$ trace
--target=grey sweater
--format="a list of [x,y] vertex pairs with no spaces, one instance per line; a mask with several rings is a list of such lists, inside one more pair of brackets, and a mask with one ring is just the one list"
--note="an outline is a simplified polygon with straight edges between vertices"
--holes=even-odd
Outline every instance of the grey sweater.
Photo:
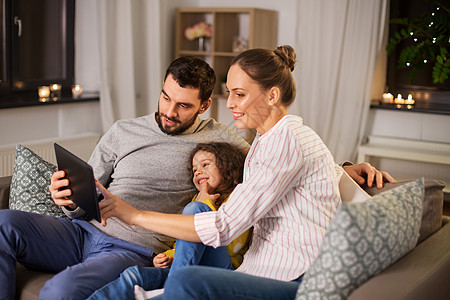
[[[191,172],[188,168],[188,155],[197,143],[216,141],[228,142],[236,145],[242,149],[249,147],[248,143],[230,129],[212,119],[203,120],[199,118],[184,134],[173,136],[163,133],[158,126],[154,114],[141,117],[117,121],[103,136],[94,150],[88,163],[93,167],[95,176],[99,182],[106,186],[108,190],[129,204],[138,209],[169,213],[180,213],[196,192],[195,188],[191,180]],[[92,225],[109,236],[120,238],[127,241],[150,248],[157,253],[170,249],[174,241],[172,238],[149,231],[138,226],[130,226],[115,218],[109,218],[105,228],[95,220],[90,221]],[[80,217],[84,212],[80,209],[73,211],[63,210],[71,218]]]

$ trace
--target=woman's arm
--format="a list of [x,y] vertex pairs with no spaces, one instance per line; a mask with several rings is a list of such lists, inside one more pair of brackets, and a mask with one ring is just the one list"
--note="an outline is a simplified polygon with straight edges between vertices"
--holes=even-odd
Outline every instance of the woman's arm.
[[102,185],[98,182],[95,183],[105,197],[99,204],[103,226],[107,226],[107,219],[111,217],[116,217],[120,219],[128,225],[137,225],[149,230],[162,234],[191,242],[201,242],[200,238],[195,230],[194,221],[194,215],[167,214],[149,211],[145,211],[139,210],[129,205],[116,196],[111,193]]

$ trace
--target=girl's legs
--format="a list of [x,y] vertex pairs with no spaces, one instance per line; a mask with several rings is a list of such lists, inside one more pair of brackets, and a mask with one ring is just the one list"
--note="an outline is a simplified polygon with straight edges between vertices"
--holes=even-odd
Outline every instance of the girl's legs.
[[[202,265],[215,267],[229,269],[233,269],[231,259],[225,246],[221,247],[215,248],[199,243],[188,242],[183,240],[177,240],[176,244],[174,260],[171,266],[169,276],[173,272],[182,267],[192,265]],[[195,214],[212,210],[205,203],[199,202],[191,202],[183,209],[183,214]]]
[[[223,299],[255,299],[294,300],[300,281],[287,282],[249,275],[238,272],[216,268],[197,266],[191,266],[180,269],[172,274],[167,280],[164,289],[163,299],[214,299],[218,300]],[[152,299],[161,299],[159,296]]]
[[134,299],[134,286],[138,285],[146,290],[150,290],[159,289],[163,287],[169,272],[169,269],[165,268],[143,267],[133,266],[125,270],[120,276],[120,277],[104,286],[91,295],[87,300],[116,299]]
[[[226,247],[220,247],[216,249],[206,246],[201,243],[194,243],[181,240],[177,240],[174,260],[170,269],[165,269],[150,267],[131,267],[127,269],[115,280],[104,286],[89,297],[88,300],[111,299],[134,299],[134,286],[137,285],[148,291],[162,288],[169,273],[184,266],[201,264],[205,264],[212,266],[226,268],[232,268],[231,260],[228,254]],[[190,202],[183,211],[183,214],[193,214],[212,210],[206,204],[199,202]]]

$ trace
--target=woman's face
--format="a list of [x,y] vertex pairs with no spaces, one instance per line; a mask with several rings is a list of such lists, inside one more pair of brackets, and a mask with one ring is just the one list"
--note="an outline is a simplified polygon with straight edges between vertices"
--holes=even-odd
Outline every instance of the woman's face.
[[260,86],[254,81],[236,64],[230,67],[227,78],[227,87],[229,91],[229,95],[227,101],[227,108],[232,110],[235,122],[235,127],[238,129],[256,129],[260,134],[264,134],[267,130],[265,124],[269,116],[270,110],[268,106],[268,94],[261,90]]
[[200,185],[207,184],[207,191],[212,194],[218,186],[221,180],[221,176],[218,168],[216,164],[216,159],[215,155],[209,152],[203,151],[199,151],[194,155],[192,164],[193,166],[193,183],[200,192]]

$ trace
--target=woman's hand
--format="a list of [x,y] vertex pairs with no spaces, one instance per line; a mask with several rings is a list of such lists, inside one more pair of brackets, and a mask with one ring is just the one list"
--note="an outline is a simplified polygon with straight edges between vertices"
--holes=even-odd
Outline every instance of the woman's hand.
[[112,217],[116,217],[120,219],[124,222],[129,225],[135,225],[134,220],[141,211],[129,205],[119,198],[108,191],[103,185],[96,181],[96,185],[103,195],[104,199],[99,202],[99,206],[101,215],[102,226],[106,226],[108,218]]
[[[368,187],[372,187],[374,180],[376,181],[377,188],[381,189],[383,186],[383,182],[386,181],[393,183],[397,182],[391,175],[384,171],[379,171],[369,163],[365,162],[366,163],[361,163],[353,165],[348,165],[343,167],[350,177],[354,180],[360,185],[366,183]],[[366,174],[367,180],[362,176]]]
[[166,268],[170,267],[173,261],[173,258],[167,256],[163,253],[159,253],[161,254],[156,255],[153,260],[154,267],[162,268]]

